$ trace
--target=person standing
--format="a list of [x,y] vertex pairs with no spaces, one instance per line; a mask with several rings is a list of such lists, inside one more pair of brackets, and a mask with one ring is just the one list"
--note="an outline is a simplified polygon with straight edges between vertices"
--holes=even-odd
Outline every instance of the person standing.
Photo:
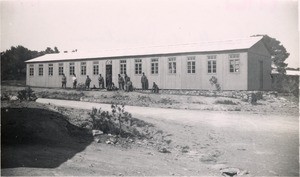
[[67,80],[66,82],[66,77],[64,73],[62,75],[62,88],[66,88],[66,84]]
[[77,83],[77,81],[76,74],[74,73],[72,78],[73,82],[73,88],[76,89]]
[[90,88],[90,84],[91,80],[87,74],[86,82],[85,80],[86,89],[89,89]]
[[131,82],[129,77],[127,77],[126,88],[127,93],[128,92],[133,91],[133,89],[132,82]]
[[143,74],[141,78],[142,88],[142,90],[146,90],[147,78],[144,73],[143,71]]
[[119,74],[118,73],[118,78],[119,90],[124,90],[124,78]]
[[125,81],[125,89],[127,92],[128,88],[127,89],[128,85],[129,84],[127,84],[130,79],[127,75],[126,72],[124,77]]
[[104,89],[104,79],[100,73],[98,78],[99,86],[100,90],[101,88]]
[[112,82],[112,75],[111,74],[107,74],[106,79],[106,83],[107,81],[106,86],[107,90],[111,91],[109,90],[111,90]]

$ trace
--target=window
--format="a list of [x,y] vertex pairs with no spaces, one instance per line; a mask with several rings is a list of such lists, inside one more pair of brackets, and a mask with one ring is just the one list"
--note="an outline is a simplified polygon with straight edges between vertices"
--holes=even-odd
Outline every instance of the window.
[[187,60],[188,60],[187,63],[187,73],[195,73],[195,57],[188,57]]
[[34,65],[29,65],[29,74],[30,76],[34,76]]
[[39,64],[39,76],[43,76],[43,64]]
[[48,74],[49,76],[53,76],[53,64],[48,64]]
[[136,59],[135,62],[135,74],[142,74],[142,60],[140,59]]
[[158,74],[158,58],[154,58],[156,59],[151,59],[151,74]]
[[217,68],[216,63],[217,65],[216,60],[216,55],[209,55],[207,56],[208,62],[207,60],[208,66],[207,64],[208,68],[207,72],[208,70],[208,73],[216,73],[216,66]]
[[93,64],[93,73],[94,75],[98,75],[99,73],[99,62],[98,61],[94,61]]
[[69,63],[69,73],[70,75],[74,75],[75,73],[75,63]]
[[169,63],[169,74],[175,74],[176,72],[176,59],[177,58],[173,57],[168,59]]
[[81,62],[81,75],[86,75],[86,62]]
[[120,60],[120,74],[126,74],[126,60]]
[[229,54],[229,64],[230,68],[229,68],[231,73],[234,73],[239,72],[240,66],[240,61],[239,56],[240,58],[239,54]]
[[59,75],[61,75],[65,72],[64,71],[63,63],[59,63],[58,72]]

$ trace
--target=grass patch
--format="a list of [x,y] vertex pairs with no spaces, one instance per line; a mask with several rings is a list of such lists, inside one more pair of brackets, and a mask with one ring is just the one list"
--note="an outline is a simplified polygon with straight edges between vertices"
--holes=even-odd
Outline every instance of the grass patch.
[[219,100],[215,101],[216,104],[220,104],[233,105],[237,105],[237,103],[230,100]]

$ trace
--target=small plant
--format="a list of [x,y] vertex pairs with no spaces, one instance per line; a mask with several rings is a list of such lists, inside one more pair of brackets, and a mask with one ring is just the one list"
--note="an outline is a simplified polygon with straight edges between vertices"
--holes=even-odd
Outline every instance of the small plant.
[[221,89],[221,87],[219,83],[218,82],[217,78],[214,76],[212,76],[209,80],[211,85],[214,85],[215,86],[217,91],[220,91]]
[[10,100],[10,97],[8,93],[2,93],[1,98],[1,100]]
[[218,100],[214,102],[217,104],[221,104],[232,105],[236,105],[238,104],[230,100]]
[[17,96],[20,101],[36,101],[37,98],[33,90],[29,87],[26,88],[22,90],[18,91],[18,96]]
[[125,106],[123,105],[112,104],[111,107],[112,110],[111,113],[107,111],[102,111],[101,109],[97,110],[96,108],[93,108],[90,114],[92,121],[92,128],[95,129],[103,131],[104,134],[110,134],[117,135],[123,137],[144,137],[147,135],[142,132],[141,133],[140,128],[149,127],[154,126],[141,120],[133,118],[131,114],[125,111]]

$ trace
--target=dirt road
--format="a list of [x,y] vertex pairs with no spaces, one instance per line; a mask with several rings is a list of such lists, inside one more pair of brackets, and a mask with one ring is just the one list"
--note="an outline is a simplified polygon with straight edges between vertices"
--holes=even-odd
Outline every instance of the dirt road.
[[[172,149],[170,154],[162,154],[152,149],[143,148],[133,149],[122,149],[104,144],[92,144],[56,169],[49,170],[46,174],[63,175],[172,175],[220,175],[220,168],[233,167],[248,171],[251,176],[299,176],[299,138],[298,117],[255,114],[238,113],[183,110],[126,106],[126,110],[133,114],[133,116],[151,122],[164,131],[170,134],[169,138],[172,142],[170,145]],[[101,108],[105,110],[110,110],[110,105],[75,101],[69,101],[45,99],[38,99],[37,102],[61,106],[85,109],[91,109],[92,107]],[[188,147],[188,152],[184,153],[178,151],[182,147]],[[17,175],[19,169],[13,171]]]

